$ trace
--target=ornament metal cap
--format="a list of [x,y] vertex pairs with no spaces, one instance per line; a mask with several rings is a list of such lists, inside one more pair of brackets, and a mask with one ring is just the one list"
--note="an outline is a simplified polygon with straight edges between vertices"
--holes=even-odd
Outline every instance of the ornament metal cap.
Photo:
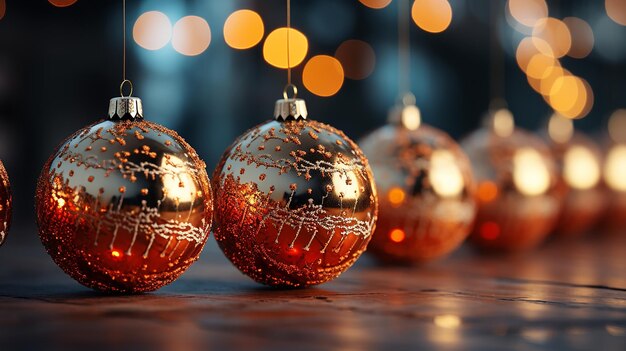
[[420,127],[421,121],[421,113],[419,109],[415,104],[415,96],[410,93],[406,93],[402,99],[402,103],[396,106],[391,109],[388,115],[388,122],[395,125],[398,125],[410,130],[415,130]]
[[[283,99],[277,100],[275,104],[274,115],[275,119],[279,121],[286,121],[290,119],[298,120],[302,120],[306,119],[308,114],[305,101],[297,98],[297,87],[292,84],[288,84],[285,88],[283,92]],[[293,91],[293,97],[289,98],[287,92],[290,87]]]
[[[132,97],[133,88],[132,83],[128,80],[124,80],[120,86],[120,97],[111,98],[109,105],[109,119],[114,120],[126,120],[143,119],[143,108],[141,99],[136,97]],[[123,91],[124,86],[128,82],[130,89],[128,96],[124,96]]]

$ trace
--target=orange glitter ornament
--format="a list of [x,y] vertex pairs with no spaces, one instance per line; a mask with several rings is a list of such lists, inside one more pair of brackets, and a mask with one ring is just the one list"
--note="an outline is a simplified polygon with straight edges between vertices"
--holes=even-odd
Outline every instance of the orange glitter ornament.
[[373,232],[376,219],[377,201],[374,183],[368,163],[358,146],[340,131],[328,125],[306,119],[306,108],[303,100],[286,98],[277,102],[275,114],[276,120],[266,122],[250,130],[237,139],[225,153],[215,171],[212,179],[216,204],[214,233],[218,244],[226,256],[237,268],[257,282],[274,286],[301,287],[323,283],[336,277],[351,266],[366,248]]
[[474,197],[474,185],[469,161],[460,147],[444,132],[420,123],[419,111],[415,105],[411,104],[392,109],[389,124],[374,131],[359,143],[369,160],[375,175],[379,195],[380,211],[376,230],[368,250],[383,262],[406,264],[425,262],[445,256],[460,246],[471,231],[476,209]]
[[207,239],[212,219],[212,194],[204,164],[193,149],[173,131],[142,119],[141,101],[137,98],[124,97],[111,99],[110,119],[98,122],[79,131],[62,143],[44,166],[37,188],[36,207],[41,240],[54,261],[70,276],[87,287],[108,292],[142,292],[155,290],[175,280],[197,259]]
[[6,171],[2,162],[0,160],[0,246],[5,242],[8,232],[10,225],[12,209],[12,197],[10,189],[10,185],[8,175]]

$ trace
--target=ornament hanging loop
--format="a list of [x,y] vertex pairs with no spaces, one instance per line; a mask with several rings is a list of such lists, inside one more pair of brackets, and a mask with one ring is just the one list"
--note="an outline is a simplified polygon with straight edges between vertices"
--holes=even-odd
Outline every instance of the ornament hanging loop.
[[[292,99],[296,99],[298,94],[298,90],[296,86],[294,84],[290,83],[288,83],[285,87],[283,91],[283,97],[285,100]],[[292,93],[292,97],[289,97],[289,91],[291,87]]]
[[[125,79],[121,82],[120,87],[120,96],[123,97],[131,97],[133,93],[133,85],[131,81],[127,79]],[[128,95],[124,95],[124,88],[127,84],[129,88],[129,91]]]

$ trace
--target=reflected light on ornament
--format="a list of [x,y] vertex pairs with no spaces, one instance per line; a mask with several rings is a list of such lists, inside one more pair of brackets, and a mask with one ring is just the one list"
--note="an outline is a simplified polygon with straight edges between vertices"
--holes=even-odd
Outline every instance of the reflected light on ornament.
[[402,107],[401,118],[401,122],[403,126],[409,130],[417,130],[421,123],[421,113],[418,107],[414,105],[410,105]]
[[607,14],[611,19],[622,26],[626,26],[626,1],[622,0],[605,0],[605,6]]
[[336,58],[326,55],[317,55],[308,60],[304,68],[302,75],[302,80],[305,87],[312,93],[319,96],[326,97],[334,95],[341,89],[344,81],[344,72],[341,64]]
[[619,144],[612,147],[609,151],[607,155],[604,167],[604,179],[608,186],[614,190],[621,191],[626,191],[626,169],[626,145]]
[[338,48],[335,53],[335,57],[340,61],[343,67],[345,75],[348,79],[359,80],[364,79],[371,75],[374,70],[376,61],[376,56],[372,47],[366,42],[359,40],[345,40]]
[[581,146],[573,146],[567,150],[564,156],[563,172],[565,181],[573,188],[583,190],[592,188],[596,186],[600,178],[600,167],[595,156],[588,148]]
[[266,62],[275,67],[284,69],[288,68],[287,51],[287,36],[289,33],[289,64],[292,68],[298,66],[306,57],[308,50],[308,41],[305,35],[301,32],[293,28],[282,27],[271,32],[266,38],[263,47],[263,55]]
[[574,132],[574,128],[573,123],[570,119],[563,117],[556,113],[550,117],[548,124],[548,133],[551,139],[557,143],[561,143],[560,144],[568,142],[572,137]]
[[513,180],[516,187],[522,194],[529,196],[536,196],[544,194],[548,189],[550,185],[550,175],[543,158],[538,151],[532,148],[525,147],[518,149],[513,157]]
[[461,326],[461,320],[459,316],[453,315],[448,314],[446,315],[439,315],[434,318],[434,324],[439,327],[449,329],[455,329]]
[[209,47],[211,40],[211,31],[208,23],[203,18],[196,16],[187,16],[182,18],[174,25],[172,39],[172,45],[177,52],[186,56],[195,56],[201,54]]
[[551,17],[549,18],[540,19],[533,27],[533,40],[540,39],[548,43],[554,52],[554,56],[558,58],[562,57],[569,52],[572,44],[572,39],[571,34],[567,26],[563,21]]
[[138,45],[148,50],[157,50],[163,48],[170,41],[172,34],[172,26],[168,16],[161,12],[157,11],[150,11],[144,13],[138,17],[133,27],[133,38]]
[[416,25],[425,31],[432,33],[438,33],[442,32],[448,28],[452,19],[452,8],[447,0],[416,0],[413,4],[411,13],[412,18]]
[[259,14],[254,11],[246,9],[233,12],[225,22],[223,31],[225,42],[231,47],[235,49],[248,49],[258,44],[264,36],[264,24],[262,19]]
[[389,5],[390,4],[392,0],[359,0],[362,4],[370,8],[377,9],[381,9]]
[[477,194],[477,198],[482,202],[490,202],[494,200],[498,197],[499,191],[497,186],[494,182],[490,181],[483,181],[478,185]]
[[175,199],[179,202],[186,203],[194,201],[198,190],[191,174],[187,173],[178,174],[177,170],[183,169],[187,166],[181,159],[173,155],[169,155],[169,157],[162,159],[161,165],[162,169],[168,171],[168,172],[163,175],[162,180],[164,189],[168,189],[168,193],[163,195],[169,198]]
[[435,192],[443,197],[455,197],[459,195],[465,187],[463,176],[454,155],[449,150],[434,150],[431,157],[430,174],[430,182]]
[[562,20],[567,26],[571,34],[572,42],[571,48],[567,54],[568,56],[579,59],[587,57],[592,51],[594,44],[594,35],[591,26],[585,21],[576,17],[567,17]]
[[76,0],[48,0],[51,5],[58,7],[67,7],[72,5],[78,1]]
[[503,108],[494,112],[493,117],[493,123],[492,127],[495,134],[501,137],[505,138],[510,136],[513,132],[515,127],[514,124],[514,118],[510,110]]
[[608,123],[608,129],[609,135],[613,141],[617,143],[621,143],[626,142],[626,109],[617,109],[611,116]]
[[406,197],[405,191],[398,187],[394,187],[389,190],[388,195],[388,199],[392,206],[396,207],[403,203]]
[[332,178],[334,186],[334,191],[337,196],[343,200],[354,200],[360,197],[359,187],[359,183],[351,180],[359,178],[356,173],[348,168],[345,164],[341,163],[337,163],[333,166],[337,169],[342,171],[333,173]]
[[545,0],[508,0],[507,7],[512,17],[521,24],[527,27],[533,27],[539,20],[548,16],[548,7]]

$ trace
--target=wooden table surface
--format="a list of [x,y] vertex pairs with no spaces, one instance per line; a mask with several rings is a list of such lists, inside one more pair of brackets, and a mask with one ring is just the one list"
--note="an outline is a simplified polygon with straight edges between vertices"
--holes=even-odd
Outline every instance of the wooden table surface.
[[258,285],[244,277],[224,259],[211,238],[200,260],[178,281],[154,293],[135,296],[106,296],[83,288],[61,272],[52,262],[36,239],[35,228],[14,228],[9,241],[0,251],[0,350],[217,350],[241,349],[280,350],[429,350],[433,349],[486,350],[535,349],[626,350],[626,235],[608,237],[598,235],[571,242],[552,241],[533,253],[511,257],[481,257],[466,247],[446,260],[424,266],[409,268],[388,268],[378,266],[366,255],[354,267],[335,281],[318,287],[299,290],[275,290]]

